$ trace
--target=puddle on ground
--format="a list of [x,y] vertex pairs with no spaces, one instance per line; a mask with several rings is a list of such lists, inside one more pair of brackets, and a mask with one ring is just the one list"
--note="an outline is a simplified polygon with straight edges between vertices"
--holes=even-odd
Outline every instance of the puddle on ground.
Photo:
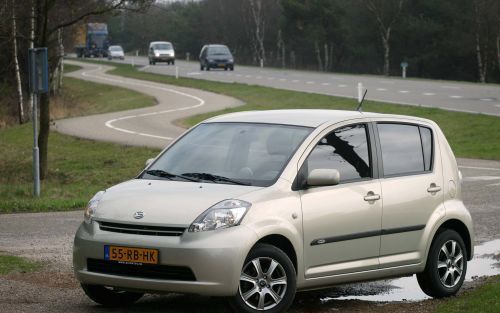
[[[327,302],[333,300],[357,300],[377,302],[411,301],[412,302],[431,298],[423,293],[420,288],[415,276],[409,277],[404,277],[396,279],[357,284],[351,284],[339,286],[331,289],[321,298],[321,302]],[[471,281],[476,277],[487,276],[491,276],[500,274],[500,238],[475,247],[474,256],[473,260],[468,262],[467,266],[466,281]]]

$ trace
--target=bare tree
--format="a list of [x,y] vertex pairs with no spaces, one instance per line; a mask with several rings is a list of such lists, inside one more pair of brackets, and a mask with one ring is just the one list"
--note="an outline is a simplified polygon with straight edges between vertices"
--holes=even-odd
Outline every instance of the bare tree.
[[[54,55],[53,53],[55,42],[53,37],[59,30],[77,23],[90,16],[106,14],[118,10],[139,10],[150,5],[154,0],[96,0],[90,1],[68,0],[36,0],[36,28],[35,44],[39,47],[45,47],[49,46],[49,55]],[[48,174],[48,146],[50,127],[50,97],[47,93],[40,96],[40,132],[38,138],[38,142],[40,154],[40,178],[45,179]],[[57,59],[51,58],[49,65],[50,72],[53,73],[57,65]]]
[[484,50],[482,47],[482,33],[481,28],[483,23],[481,14],[484,9],[485,4],[483,1],[473,0],[474,14],[475,38],[475,47],[477,63],[479,80],[482,84],[486,82],[486,77],[488,69],[488,56],[487,52],[488,48],[488,41],[486,38],[486,46]]
[[384,51],[384,75],[388,76],[390,73],[390,39],[393,25],[399,18],[402,12],[403,6],[406,0],[361,0],[372,14],[375,17],[382,42]]
[[265,13],[264,2],[267,0],[248,0],[249,5],[250,9],[251,18],[253,29],[252,35],[255,57],[262,65],[265,61],[265,47],[264,43],[266,23],[264,15]]
[[[497,64],[499,71],[500,69],[500,26],[499,27],[496,38],[497,57]],[[499,20],[499,25],[500,25],[500,21]]]
[[15,1],[11,0],[12,18],[12,30],[11,34],[12,38],[11,43],[12,41],[12,53],[13,57],[15,74],[17,94],[18,110],[18,115],[20,125],[25,121],[24,112],[24,107],[22,83],[19,64],[18,58],[17,33],[16,8]]

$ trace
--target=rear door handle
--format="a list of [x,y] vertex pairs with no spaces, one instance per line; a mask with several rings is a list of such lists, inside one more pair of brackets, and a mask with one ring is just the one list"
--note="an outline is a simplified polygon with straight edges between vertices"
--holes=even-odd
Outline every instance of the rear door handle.
[[365,201],[375,201],[380,199],[380,195],[379,194],[375,194],[375,193],[371,191],[369,192],[368,192],[366,196],[364,198]]
[[431,183],[430,187],[427,190],[427,192],[432,193],[436,193],[440,191],[441,191],[441,187],[436,185],[435,183]]

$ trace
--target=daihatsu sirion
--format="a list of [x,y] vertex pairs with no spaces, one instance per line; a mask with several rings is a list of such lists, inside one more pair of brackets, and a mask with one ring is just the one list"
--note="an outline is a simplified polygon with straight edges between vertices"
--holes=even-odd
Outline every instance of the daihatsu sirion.
[[433,297],[447,297],[456,294],[465,279],[468,261],[473,257],[473,233],[471,217],[461,198],[461,177],[452,151],[440,128],[432,121],[415,117],[330,110],[278,110],[235,113],[209,119],[192,128],[163,151],[135,178],[99,192],[90,200],[74,242],[74,271],[86,294],[102,305],[126,305],[136,301],[146,292],[176,292],[228,297],[236,312],[285,312],[292,303],[296,292],[344,283],[415,274],[423,291]]

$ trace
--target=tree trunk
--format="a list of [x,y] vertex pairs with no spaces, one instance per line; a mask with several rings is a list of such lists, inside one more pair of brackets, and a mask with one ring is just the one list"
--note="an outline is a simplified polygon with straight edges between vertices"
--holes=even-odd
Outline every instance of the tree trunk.
[[253,37],[255,42],[255,53],[259,63],[263,65],[265,62],[265,48],[264,44],[265,34],[265,23],[263,13],[264,15],[263,4],[263,0],[249,0],[249,2],[255,28]]
[[[30,8],[31,10],[30,15],[31,13],[30,20],[30,31],[29,44],[29,48],[34,48],[35,32],[35,0],[31,0],[31,4]],[[30,91],[29,96],[29,102],[28,107],[31,108],[31,112],[28,115],[28,119],[29,121],[29,116],[31,113],[33,109],[32,107],[33,103],[33,95]]]
[[13,0],[11,1],[12,9],[12,51],[14,60],[15,76],[17,88],[18,104],[18,115],[20,124],[24,123],[25,119],[24,115],[22,82],[20,73],[20,69],[18,60],[17,37],[17,27],[16,18],[15,1]]
[[499,71],[500,69],[500,28],[499,28],[496,39],[497,56],[497,64]]
[[328,50],[328,43],[325,42],[324,45],[324,71],[327,72],[330,66],[330,62]]
[[[40,159],[40,179],[43,180],[48,177],[48,146],[50,127],[50,97],[48,93],[41,94],[39,103],[40,111],[40,130],[38,138],[39,153]],[[37,46],[40,47],[46,47],[48,42],[48,20],[49,10],[48,5],[45,1],[43,7],[40,7],[40,0],[38,0],[38,10],[40,10],[40,14],[38,14],[38,24],[39,26]],[[36,120],[32,122],[36,123]]]
[[386,32],[382,35],[382,39],[384,51],[384,68],[383,72],[385,76],[389,76],[390,74],[390,46],[389,39],[390,41],[391,28],[388,28]]
[[316,41],[314,42],[315,48],[315,49],[318,65],[318,69],[321,71],[323,71],[323,63],[321,55],[321,53],[318,42]]
[[479,10],[478,5],[476,1],[473,2],[474,5],[475,31],[475,45],[476,55],[478,70],[478,75],[480,83],[485,83],[486,81],[487,63],[485,59],[484,61],[482,56],[481,39],[481,19],[479,15]]

